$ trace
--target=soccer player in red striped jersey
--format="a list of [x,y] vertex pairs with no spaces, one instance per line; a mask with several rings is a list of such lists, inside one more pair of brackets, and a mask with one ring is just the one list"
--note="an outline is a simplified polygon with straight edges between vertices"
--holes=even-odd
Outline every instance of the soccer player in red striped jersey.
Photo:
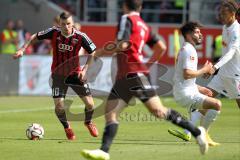
[[[70,140],[74,140],[75,136],[71,127],[67,120],[66,115],[64,108],[64,100],[69,86],[75,91],[85,104],[85,121],[84,123],[93,137],[98,137],[98,131],[95,125],[92,121],[92,117],[94,110],[94,104],[92,96],[90,90],[86,81],[86,72],[93,59],[94,53],[95,55],[96,46],[86,34],[81,32],[77,30],[73,27],[74,23],[72,15],[66,12],[60,13],[60,27],[53,27],[46,30],[34,34],[29,41],[24,44],[22,48],[19,49],[13,57],[15,59],[20,58],[24,53],[27,47],[36,41],[41,40],[47,39],[51,41],[53,52],[53,60],[51,68],[53,81],[52,86],[52,95],[54,100],[55,106],[55,111],[56,115],[63,126],[65,130],[67,138]],[[86,64],[81,68],[79,61],[79,50],[83,47],[89,54]]]
[[[205,130],[202,126],[197,128],[176,111],[163,106],[155,90],[148,79],[149,74],[148,67],[143,63],[142,49],[145,44],[149,45],[153,49],[154,55],[149,59],[149,63],[155,62],[162,55],[166,48],[156,35],[152,33],[150,27],[140,18],[140,12],[142,4],[142,0],[123,0],[123,10],[124,14],[121,19],[119,24],[116,44],[110,43],[102,49],[96,51],[96,55],[98,56],[106,52],[109,54],[118,52],[117,56],[118,70],[116,80],[107,101],[105,112],[106,124],[103,135],[101,149],[91,150],[84,150],[80,153],[88,159],[95,160],[110,160],[109,150],[113,140],[117,132],[119,124],[118,120],[118,116],[123,109],[128,105],[132,97],[136,97],[141,100],[148,110],[155,116],[160,119],[164,119],[180,127],[188,129],[194,136],[199,144],[201,153],[204,154],[208,151],[208,146],[205,135]],[[120,47],[113,47],[118,46]]]

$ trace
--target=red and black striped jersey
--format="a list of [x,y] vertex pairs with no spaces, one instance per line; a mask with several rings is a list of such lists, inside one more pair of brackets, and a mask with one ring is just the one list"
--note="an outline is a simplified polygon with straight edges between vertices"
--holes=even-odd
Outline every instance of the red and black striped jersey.
[[143,73],[147,73],[149,72],[146,66],[144,65],[143,60],[143,56],[142,51],[145,44],[149,45],[150,47],[152,46],[159,41],[159,39],[155,33],[154,35],[150,28],[144,21],[140,16],[138,12],[131,12],[130,14],[126,14],[122,16],[120,22],[118,26],[117,40],[120,41],[122,40],[130,42],[131,46],[129,49],[117,55],[118,68],[118,72],[117,76],[118,78],[122,78],[126,76],[126,74],[131,73],[137,73],[141,72]]
[[37,36],[38,40],[42,40],[46,39],[51,40],[51,43],[53,51],[53,60],[51,68],[52,73],[66,76],[72,73],[73,72],[79,72],[80,70],[79,55],[79,51],[82,47],[90,54],[96,50],[96,46],[95,45],[92,41],[85,33],[78,31],[74,29],[73,30],[72,34],[68,36],[65,36],[62,34],[60,29],[56,27],[53,27],[46,30],[37,33]]

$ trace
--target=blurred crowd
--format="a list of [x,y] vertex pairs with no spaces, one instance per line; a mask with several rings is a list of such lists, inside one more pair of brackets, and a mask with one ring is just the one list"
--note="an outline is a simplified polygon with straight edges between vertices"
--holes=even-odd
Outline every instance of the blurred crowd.
[[[76,6],[76,0],[49,0],[52,1],[54,3],[55,3],[59,6],[65,10],[66,10],[75,15],[76,13],[76,9],[75,4]],[[79,0],[82,1],[84,0]]]
[[[173,1],[166,0],[163,0],[159,1],[145,1],[143,4],[143,10],[142,17],[148,22],[152,22],[157,23],[155,22],[168,23],[181,23],[182,21],[183,13],[182,9],[183,10],[185,7],[187,11],[189,8],[189,6],[188,1],[182,0],[171,0]],[[153,10],[151,11],[153,12],[148,12],[149,9]]]
[[[190,9],[190,4],[191,0],[143,0],[143,9],[141,13],[142,18],[149,23],[167,23],[180,24],[183,22],[188,20],[190,15],[189,13]],[[108,3],[110,1],[104,0],[50,0],[59,6],[75,15],[79,15],[80,21],[97,22],[107,22],[107,16],[110,11]],[[214,24],[219,25],[220,23],[217,18],[218,18],[219,9],[219,5],[221,1],[217,0],[213,0],[209,1],[204,1],[199,7],[202,12],[200,13],[200,17],[199,21],[203,22],[206,24]],[[122,0],[116,0],[117,4],[117,9],[118,15],[117,20],[119,20],[121,16],[121,8]]]
[[[189,10],[189,0],[148,0],[150,1],[144,0],[143,7],[142,16],[145,21],[150,22],[157,23],[161,22],[166,23],[181,23],[183,19],[183,14],[182,10],[184,9]],[[31,33],[25,28],[24,23],[21,19],[14,21],[10,19],[5,22],[5,27],[0,33],[0,54],[11,54],[15,53],[17,49],[21,47],[26,41],[30,39],[32,33]],[[102,10],[107,6],[106,0],[88,0],[87,3],[89,8],[88,17],[87,21],[99,21],[106,20],[106,11]],[[33,45],[28,47],[25,54],[29,55],[33,54],[42,55],[47,55],[51,54],[51,43],[47,40],[43,40],[45,41],[40,41]],[[206,5],[202,4],[201,8],[209,10],[209,6],[214,10],[211,21],[215,20],[215,24],[220,24],[219,14],[219,6],[220,2],[216,1],[210,3],[206,7]],[[76,0],[50,0],[57,4],[70,12],[74,13],[76,12],[73,6],[76,5]],[[59,18],[57,15],[53,20],[53,26],[59,26]],[[78,23],[76,23],[75,26],[79,31],[81,29],[81,25]],[[120,6],[122,0],[118,0],[118,9],[120,10],[121,4]],[[81,5],[83,8],[85,0],[81,0]],[[188,21],[188,16],[190,15],[186,14],[185,21]],[[90,9],[100,9],[95,11]],[[208,17],[212,17],[209,14]],[[120,18],[121,13],[119,13]]]
[[[14,54],[26,41],[30,39],[31,35],[31,33],[25,28],[24,23],[21,19],[14,21],[10,19],[8,20],[7,20],[4,28],[1,32],[0,35],[0,42],[1,49],[0,53],[3,54]],[[37,54],[45,55],[51,53],[51,49],[50,44],[48,41],[42,41],[41,43],[37,43],[28,47],[25,52],[26,55]]]
[[[32,34],[25,28],[24,23],[21,19],[14,21],[10,19],[8,20],[7,20],[4,28],[0,33],[0,54],[12,54],[16,53],[16,51],[23,46],[25,42],[29,40]],[[26,49],[25,54],[28,55],[47,55],[51,54],[51,50],[52,50],[51,44],[49,40],[42,40],[44,41],[39,41],[37,42],[33,45],[31,45]],[[56,16],[53,20],[53,26],[59,27],[59,16]],[[82,29],[80,23],[75,23],[74,27],[78,30]]]
[[[182,21],[183,13],[182,11],[185,7],[188,11],[189,5],[189,1],[185,0],[144,0],[143,3],[143,7],[142,16],[145,21],[148,22],[159,23],[157,22],[166,23],[181,23]],[[107,0],[80,0],[79,4],[76,3],[76,0],[50,0],[53,2],[64,9],[67,10],[73,14],[77,14],[76,7],[78,5],[80,5],[80,15],[86,14],[88,16],[84,19],[82,15],[80,17],[81,20],[85,20],[93,22],[105,22],[107,19]],[[117,0],[118,7],[117,9],[119,13],[118,14],[118,19],[120,18],[121,12],[121,8],[122,0]]]

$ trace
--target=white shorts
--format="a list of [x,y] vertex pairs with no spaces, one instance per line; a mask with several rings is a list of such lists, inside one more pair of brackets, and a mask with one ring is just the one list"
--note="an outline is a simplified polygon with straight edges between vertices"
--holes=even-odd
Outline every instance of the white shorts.
[[192,111],[194,109],[202,109],[203,103],[207,96],[202,94],[201,93],[197,91],[198,92],[196,92],[192,94],[180,92],[174,92],[173,95],[174,93],[174,98],[178,104],[179,104],[184,107],[188,108],[189,111]]
[[236,79],[222,76],[218,74],[216,75],[215,75],[208,85],[207,87],[208,87],[232,99],[240,99],[240,79]]

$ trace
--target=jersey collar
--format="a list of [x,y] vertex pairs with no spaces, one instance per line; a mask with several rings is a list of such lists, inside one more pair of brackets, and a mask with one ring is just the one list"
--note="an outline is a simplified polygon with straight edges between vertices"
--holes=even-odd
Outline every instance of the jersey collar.
[[65,37],[66,38],[68,38],[74,35],[76,31],[73,27],[73,29],[72,34],[71,34],[67,36],[62,33],[62,32],[61,30],[61,35]]
[[194,45],[189,42],[185,41],[185,43],[183,44],[188,45],[192,47],[195,48]]
[[237,24],[238,22],[236,19],[228,28],[225,24],[225,28],[229,30],[230,30],[234,27],[232,26],[235,26],[236,22]]
[[135,11],[133,11],[127,14],[127,15],[131,16],[134,15],[140,16],[140,13]]

